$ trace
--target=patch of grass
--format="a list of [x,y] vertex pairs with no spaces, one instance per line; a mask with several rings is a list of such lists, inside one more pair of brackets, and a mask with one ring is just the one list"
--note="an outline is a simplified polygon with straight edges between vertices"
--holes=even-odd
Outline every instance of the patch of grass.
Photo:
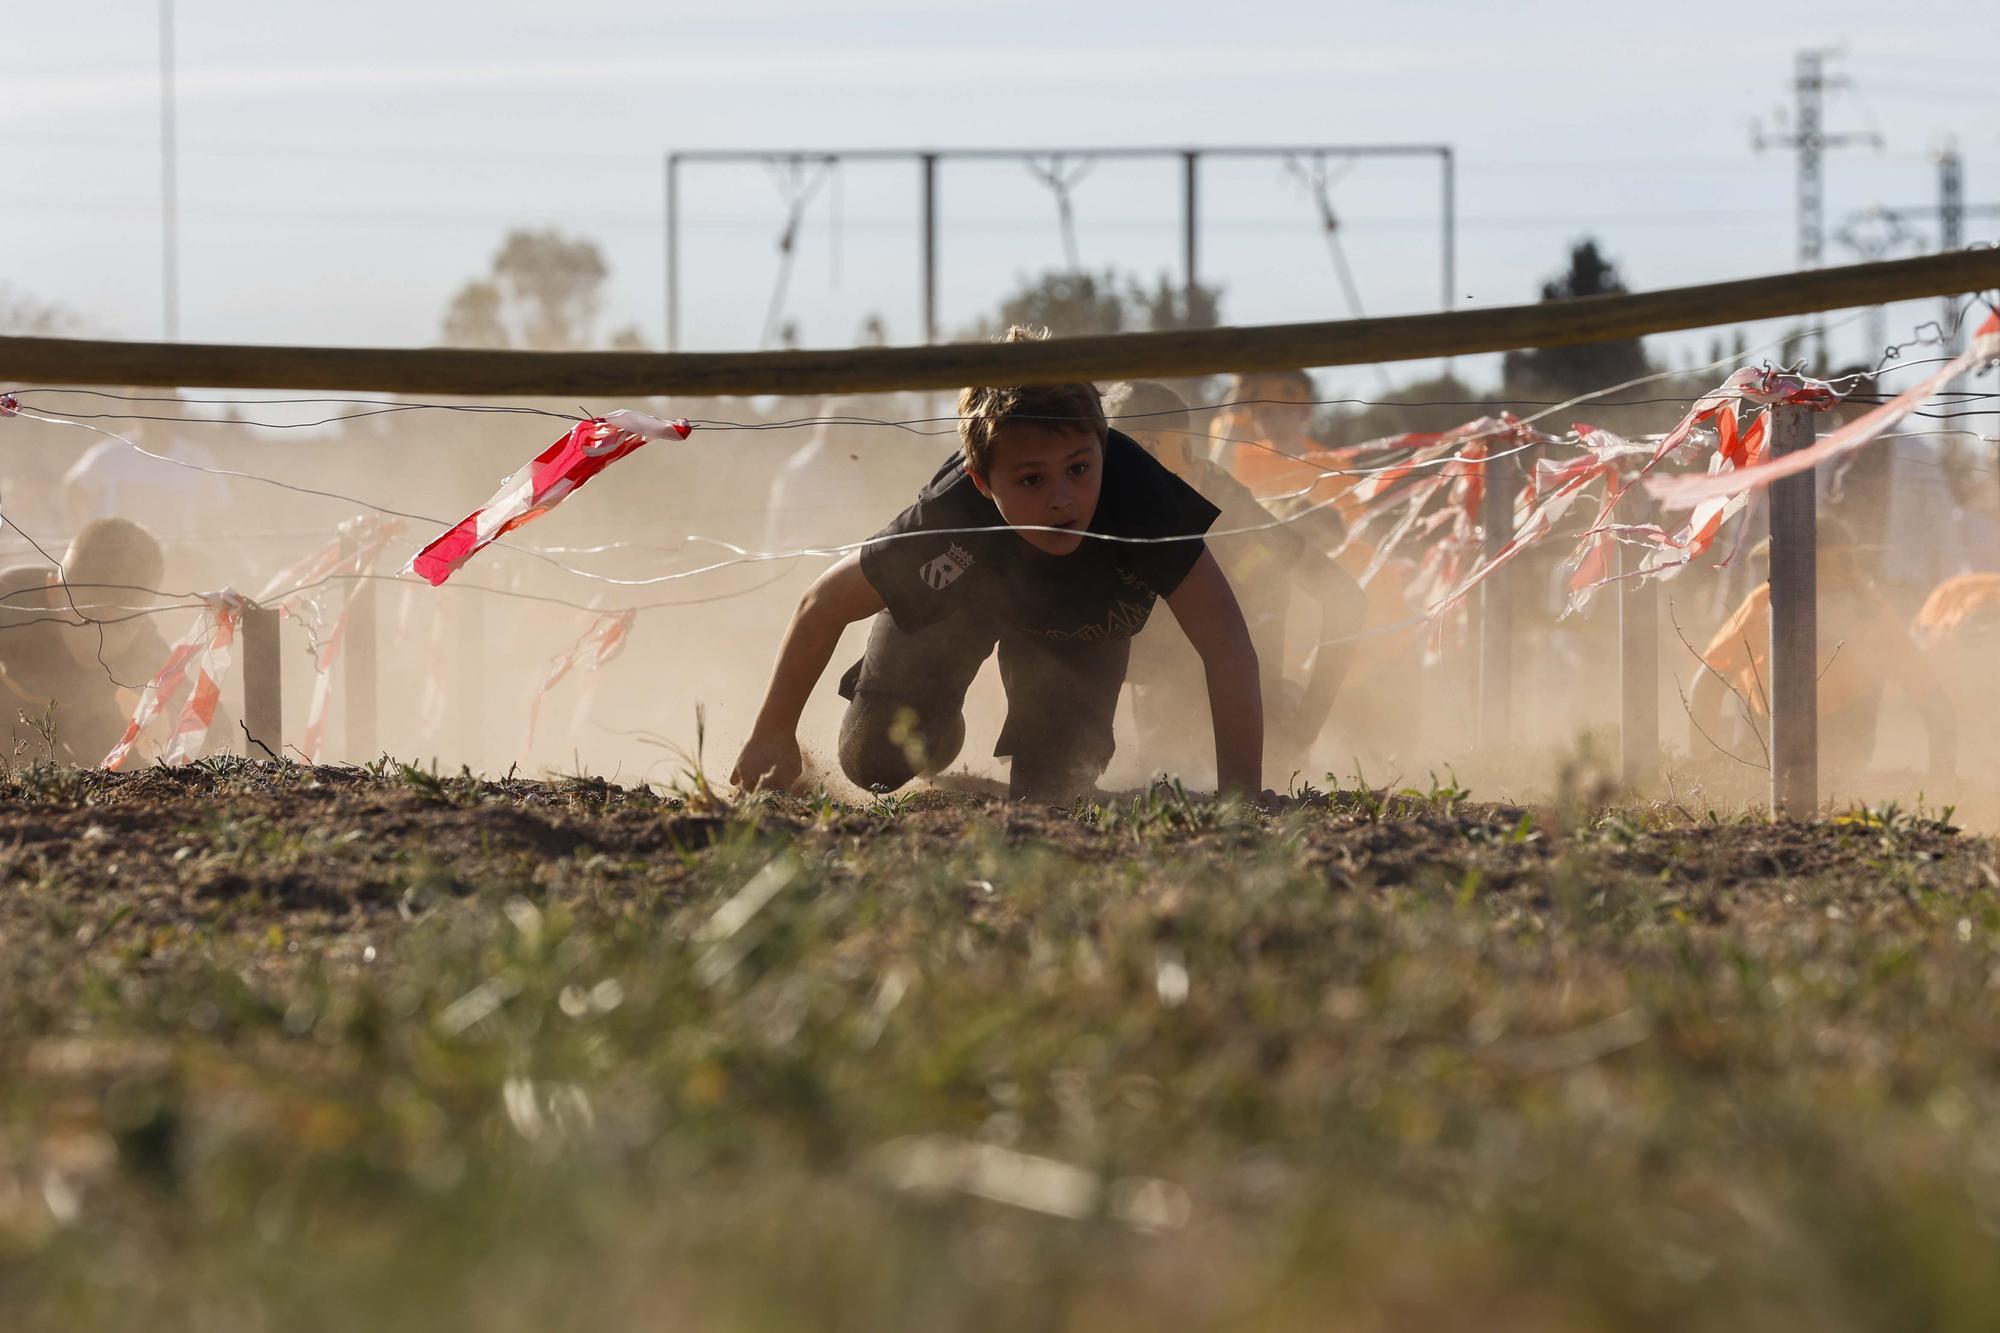
[[863,807],[772,797],[725,808],[699,781],[668,797],[589,779],[492,782],[384,764],[368,770],[228,763],[201,770],[53,778],[0,817],[0,1281],[11,1328],[898,1327],[1006,1329],[1336,1325],[1701,1328],[1982,1327],[2000,1298],[2000,1157],[1992,1152],[2000,1050],[2000,857],[1936,818],[1878,809],[1814,825],[1702,820],[1580,797],[1558,811],[1478,804],[1461,787],[1301,789],[1281,813],[1203,801],[1172,784],[1059,812],[927,791]]

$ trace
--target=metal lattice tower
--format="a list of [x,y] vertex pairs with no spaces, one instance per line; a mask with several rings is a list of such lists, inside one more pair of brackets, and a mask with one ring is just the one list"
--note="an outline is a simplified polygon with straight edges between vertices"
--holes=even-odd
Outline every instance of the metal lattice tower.
[[[1955,146],[1948,145],[1939,152],[1939,250],[1946,251],[1960,249],[1963,244],[1965,210],[1962,160]],[[1942,304],[1941,326],[1947,341],[1948,350],[1956,351],[1960,343],[1954,324],[1956,320],[1956,300],[1947,297]]]
[[1815,50],[1797,52],[1795,79],[1798,165],[1797,172],[1797,243],[1800,268],[1814,268],[1821,263],[1824,243],[1823,110],[1824,89],[1823,52]]
[[1797,253],[1800,268],[1817,268],[1822,261],[1826,241],[1824,211],[1824,153],[1831,148],[1864,145],[1881,148],[1881,137],[1871,132],[1828,134],[1824,128],[1824,102],[1827,89],[1842,86],[1845,80],[1825,75],[1825,61],[1835,53],[1825,48],[1807,48],[1795,54],[1793,131],[1786,134],[1768,134],[1753,128],[1753,146],[1760,151],[1768,146],[1796,150]]

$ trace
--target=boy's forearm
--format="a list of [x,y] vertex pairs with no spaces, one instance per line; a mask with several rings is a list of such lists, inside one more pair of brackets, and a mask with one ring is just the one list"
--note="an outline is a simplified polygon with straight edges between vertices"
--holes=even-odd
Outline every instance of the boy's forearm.
[[883,602],[861,571],[858,558],[850,555],[822,574],[804,596],[787,629],[754,729],[759,733],[795,733],[809,697],[831,659],[846,626],[883,610]]
[[1203,662],[1214,728],[1219,790],[1259,793],[1262,788],[1263,711],[1257,654],[1236,599],[1212,554],[1206,551],[1165,601]]
[[808,699],[832,657],[846,622],[833,619],[808,596],[800,605],[787,629],[754,727],[758,732],[796,732]]
[[1256,655],[1246,636],[1238,649],[1220,654],[1204,663],[1213,723],[1219,794],[1234,791],[1254,794],[1262,791],[1263,713]]

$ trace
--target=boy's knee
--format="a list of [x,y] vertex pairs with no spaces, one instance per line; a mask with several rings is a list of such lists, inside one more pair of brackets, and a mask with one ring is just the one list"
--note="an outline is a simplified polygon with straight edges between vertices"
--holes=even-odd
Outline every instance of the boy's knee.
[[884,792],[896,790],[918,776],[942,770],[955,759],[964,741],[964,719],[959,711],[923,718],[909,704],[860,697],[851,702],[843,718],[839,739],[839,761],[847,780],[866,790]]

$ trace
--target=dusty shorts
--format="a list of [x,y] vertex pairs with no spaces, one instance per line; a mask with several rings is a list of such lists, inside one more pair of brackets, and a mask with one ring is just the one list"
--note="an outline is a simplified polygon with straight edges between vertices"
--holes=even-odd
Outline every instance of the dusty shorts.
[[955,758],[963,742],[963,701],[985,658],[997,651],[1008,712],[993,754],[1012,759],[1010,787],[1018,796],[1071,795],[1090,787],[1114,753],[1113,721],[1130,654],[1130,640],[1050,641],[968,614],[953,615],[912,634],[899,629],[887,612],[875,616],[865,654],[840,680],[840,695],[851,702],[842,724],[841,761],[850,780],[870,789],[894,790],[922,771],[940,771]]

